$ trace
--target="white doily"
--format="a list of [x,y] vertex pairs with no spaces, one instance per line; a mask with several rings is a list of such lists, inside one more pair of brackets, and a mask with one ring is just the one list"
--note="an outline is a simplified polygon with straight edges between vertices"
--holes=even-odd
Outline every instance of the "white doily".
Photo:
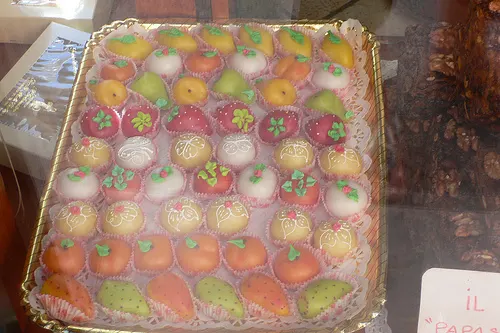
[[[368,281],[364,278],[371,255],[371,250],[365,235],[372,222],[370,216],[366,215],[353,225],[360,234],[357,251],[337,269],[330,268],[325,272],[340,272],[351,275],[359,286],[349,303],[336,318],[326,321],[295,321],[298,319],[278,319],[271,320],[252,318],[236,321],[218,322],[200,314],[197,320],[190,323],[168,323],[153,316],[138,323],[141,327],[152,330],[168,326],[187,329],[207,329],[224,328],[232,330],[243,330],[251,328],[286,330],[293,329],[297,332],[308,332],[310,328],[328,328],[335,327],[360,312],[366,305],[366,295],[368,288]],[[356,63],[353,77],[356,84],[347,94],[344,100],[347,107],[355,112],[355,118],[349,126],[350,136],[347,145],[364,152],[370,141],[371,136],[370,129],[363,117],[368,112],[370,105],[361,96],[365,95],[368,84],[368,77],[363,66],[366,61],[366,52],[361,49],[361,26],[358,21],[348,20],[341,26],[340,31],[354,47]],[[272,253],[278,248],[267,240],[265,223],[270,219],[279,206],[277,202],[267,208],[253,210],[247,231],[261,237]],[[162,165],[168,163],[168,148],[172,138],[162,129],[153,142],[160,147],[157,164]],[[154,220],[159,206],[145,200],[140,204],[148,222],[143,232],[158,231],[158,227]],[[31,305],[40,311],[44,311],[35,296],[45,279],[45,272],[40,268],[35,271],[36,288],[30,294]],[[101,280],[87,272],[77,277],[85,285],[94,293],[98,290]],[[91,326],[124,327],[128,325],[110,321],[102,311],[98,310],[96,321]],[[270,159],[273,149],[263,145],[255,162],[272,163]],[[150,278],[134,272],[131,276],[143,291]],[[70,128],[74,141],[80,140],[82,135],[79,123],[75,121]],[[316,223],[330,218],[321,204],[315,212]],[[93,51],[98,62],[106,59],[111,55],[99,46]],[[237,279],[222,266],[216,274],[236,284]],[[254,103],[250,108],[257,118],[262,118],[267,112]],[[130,31],[145,38],[150,38],[142,27],[132,26]],[[87,82],[97,77],[95,67],[86,74]],[[211,97],[204,109],[211,111],[217,102]],[[371,189],[367,177],[363,175],[359,181],[370,191]],[[124,34],[127,30],[123,27],[106,38],[111,38]],[[321,32],[325,33],[329,29],[335,30],[334,26],[325,26],[313,37],[317,39]],[[115,146],[123,141],[124,137],[120,132],[111,145]],[[371,163],[370,157],[364,153],[363,162],[368,168]],[[52,230],[43,239],[42,243],[44,247],[54,231]],[[55,205],[49,212],[52,218],[59,207]],[[216,144],[220,137],[214,134],[213,139]],[[185,278],[192,286],[194,279]],[[319,174],[317,167],[312,174]],[[179,272],[176,267],[175,272]]]
[[372,321],[365,329],[365,333],[392,333],[392,331],[387,322],[388,312],[388,311],[384,306],[378,316],[372,320]]

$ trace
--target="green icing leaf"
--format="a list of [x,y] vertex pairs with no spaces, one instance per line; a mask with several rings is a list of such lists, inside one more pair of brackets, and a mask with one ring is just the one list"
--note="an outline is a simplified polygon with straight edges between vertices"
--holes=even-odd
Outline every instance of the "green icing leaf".
[[166,181],[166,178],[161,177],[159,174],[155,173],[153,173],[152,175],[151,173],[151,178],[153,182],[158,183],[162,183]]
[[339,44],[341,43],[341,39],[337,36],[335,34],[334,35],[332,31],[328,31],[328,39],[329,39],[331,43],[335,44]]
[[246,31],[249,35],[251,40],[256,44],[261,44],[262,42],[262,38],[261,33],[255,30],[252,30],[248,25],[244,25],[245,32]]
[[302,179],[304,177],[304,173],[298,170],[294,170],[291,177],[293,180]]
[[342,75],[342,69],[340,67],[336,67],[333,73],[334,76],[338,76],[337,77]]
[[128,184],[124,182],[116,182],[115,181],[114,186],[117,190],[121,191],[125,190],[128,186]]
[[218,36],[222,36],[223,34],[223,32],[219,28],[207,25],[205,25],[205,30],[206,28],[209,33],[209,34]]
[[204,52],[203,55],[205,57],[209,58],[213,57],[217,55],[217,51],[206,51],[208,52]]
[[304,187],[304,180],[302,179],[297,183],[297,187],[301,189]]
[[348,198],[356,202],[358,202],[359,198],[357,189],[352,189],[347,195]]
[[258,184],[262,179],[262,177],[252,176],[251,175],[250,180],[253,184]]
[[293,189],[292,186],[292,181],[287,181],[281,186],[285,192],[291,193]]
[[136,40],[135,36],[131,35],[125,35],[120,38],[113,38],[110,40],[116,40],[121,42],[122,43],[127,44],[131,44],[135,42],[136,42]]
[[266,165],[262,163],[258,163],[260,164],[255,165],[254,170],[259,170],[264,171],[266,169]]
[[165,166],[162,170],[168,173],[166,174],[169,176],[173,174],[173,168],[170,166]]
[[167,122],[171,122],[177,115],[178,117],[179,111],[180,106],[179,108],[179,106],[175,106],[172,110],[167,119]]
[[230,169],[223,166],[220,166],[219,170],[220,170],[222,176],[227,176],[228,172],[229,174]]
[[126,179],[128,180],[132,180],[134,177],[135,173],[132,171],[128,170],[127,172],[126,170]]
[[117,165],[113,168],[112,173],[112,175],[116,177],[116,176],[121,175],[124,173],[124,169]]
[[354,116],[354,112],[352,111],[347,111],[344,116],[346,119],[349,119],[353,117]]
[[215,178],[211,178],[207,180],[207,184],[211,186],[212,187],[214,187],[217,183],[217,178],[213,177]]
[[146,253],[150,251],[153,247],[153,243],[149,240],[145,240],[145,241],[138,240],[138,242],[139,248],[141,252]]
[[255,83],[257,84],[263,81],[263,79],[261,78],[257,78],[259,79],[256,79]]
[[159,34],[167,35],[171,37],[180,37],[184,35],[184,33],[178,29],[176,28],[172,28],[168,29],[164,29],[160,31],[159,30]]
[[308,176],[306,180],[306,186],[309,187],[314,186],[317,182],[317,180],[311,176]]
[[231,240],[227,242],[235,245],[239,248],[242,249],[246,247],[245,242],[243,239],[239,239],[235,240]]
[[338,180],[336,184],[338,189],[341,190],[342,190],[342,188],[348,185],[348,182],[344,180]]
[[289,33],[291,38],[296,42],[302,45],[304,44],[304,35],[301,33],[293,30],[287,27],[282,27],[281,29]]
[[111,176],[107,177],[106,177],[103,182],[103,185],[107,187],[107,188],[111,188],[113,185],[113,177]]
[[109,255],[111,251],[109,247],[106,245],[100,246],[102,245],[96,244],[95,246],[98,254],[99,256],[104,257]]
[[208,179],[208,175],[204,170],[200,170],[202,171],[199,171],[197,177],[203,179],[203,180],[207,180]]
[[270,122],[272,126],[267,129],[269,132],[273,133],[274,136],[278,136],[281,132],[285,132],[286,128],[283,126],[282,126],[284,123],[284,118],[278,118],[276,121],[276,119],[272,117],[270,120]]
[[242,94],[246,95],[249,100],[252,100],[254,98],[255,94],[256,93],[252,90],[245,90],[241,92]]
[[301,197],[305,196],[305,195],[307,191],[307,189],[305,188],[296,188],[295,191],[297,195],[297,196]]
[[158,98],[155,103],[156,106],[162,109],[166,107],[169,103],[167,99],[162,98]]
[[66,248],[70,248],[74,246],[74,242],[70,239],[63,239],[60,244],[62,247],[66,249]]
[[290,261],[294,261],[295,260],[300,256],[300,252],[297,250],[291,245],[290,244],[290,249],[288,254],[288,258]]
[[87,176],[90,172],[90,167],[88,166],[80,166],[79,169],[79,171],[81,171],[85,173]]
[[113,63],[115,66],[119,68],[123,68],[127,66],[128,64],[129,63],[125,60],[118,60]]
[[309,61],[309,58],[300,54],[299,53],[296,57],[296,59],[297,61],[302,63],[305,62]]
[[239,129],[243,129],[244,132],[248,132],[248,124],[252,123],[254,120],[254,116],[250,114],[248,109],[235,109],[233,112],[234,118],[233,116],[232,123],[233,123],[237,125]]
[[94,79],[90,80],[89,83],[90,85],[94,85],[98,83],[98,80]]
[[77,181],[81,181],[81,177],[77,176],[73,174],[68,174],[68,179],[75,182]]
[[191,237],[186,237],[185,240],[187,246],[192,249],[198,246],[197,242],[190,238]]
[[155,56],[158,57],[163,57],[164,55],[162,51],[160,50],[158,50],[154,52]]

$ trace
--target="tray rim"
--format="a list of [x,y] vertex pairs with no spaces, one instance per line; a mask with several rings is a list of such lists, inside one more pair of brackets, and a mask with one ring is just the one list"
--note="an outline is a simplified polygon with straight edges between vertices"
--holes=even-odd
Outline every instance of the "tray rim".
[[[49,175],[43,190],[43,194],[40,199],[39,209],[27,253],[21,286],[21,305],[25,308],[27,316],[37,325],[55,332],[82,332],[125,333],[142,333],[146,330],[120,329],[97,328],[73,325],[66,325],[55,319],[49,319],[47,315],[31,307],[29,300],[29,295],[34,286],[33,285],[31,276],[34,272],[34,266],[39,260],[38,254],[44,234],[44,217],[48,213],[51,188],[55,180],[55,171],[58,165],[65,155],[59,153],[63,145],[63,134],[70,129],[70,116],[81,103],[74,98],[78,91],[76,88],[86,79],[83,73],[84,67],[82,66],[88,58],[93,56],[89,46],[94,46],[101,39],[112,31],[123,25],[143,24],[158,25],[164,24],[181,25],[202,23],[196,19],[184,18],[145,19],[129,18],[124,20],[118,20],[103,26],[98,31],[94,32],[86,44],[70,97],[60,134],[57,141]],[[364,25],[362,31],[370,45],[374,81],[375,105],[378,124],[377,133],[380,175],[379,237],[379,254],[380,262],[378,266],[379,272],[375,285],[372,299],[371,310],[357,314],[354,318],[361,317],[357,323],[353,323],[351,318],[343,328],[335,327],[330,331],[326,329],[321,329],[317,331],[349,333],[362,329],[378,316],[386,300],[386,283],[387,277],[388,255],[386,208],[387,194],[387,169],[385,127],[385,111],[383,97],[382,79],[379,50],[380,44],[375,35]],[[217,20],[213,22],[221,25],[251,22],[282,26],[302,25],[306,26],[332,24],[338,27],[345,21],[340,19],[322,20],[278,20],[231,19],[227,20]],[[371,305],[367,303],[366,309]]]

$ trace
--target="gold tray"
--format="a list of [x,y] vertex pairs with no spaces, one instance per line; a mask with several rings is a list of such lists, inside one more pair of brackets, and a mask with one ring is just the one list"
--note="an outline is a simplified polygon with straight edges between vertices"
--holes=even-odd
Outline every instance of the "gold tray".
[[[372,141],[365,152],[372,158],[373,163],[367,174],[372,184],[372,204],[366,213],[372,217],[372,224],[365,234],[372,250],[372,254],[365,275],[369,281],[366,307],[354,317],[330,329],[318,329],[317,332],[354,332],[367,326],[379,313],[385,301],[386,291],[385,287],[387,264],[387,231],[385,207],[386,203],[386,162],[385,121],[379,53],[380,45],[373,34],[363,27],[363,48],[367,53],[367,62],[365,67],[371,82],[364,97],[370,104],[370,109],[365,118],[372,131]],[[68,166],[65,153],[72,144],[71,125],[77,118],[86,98],[85,77],[88,70],[94,65],[93,50],[103,38],[122,25],[130,26],[139,22],[147,29],[153,29],[167,22],[175,26],[190,27],[196,24],[196,20],[182,19],[150,19],[146,21],[134,19],[128,19],[103,26],[99,31],[95,32],[87,43],[75,82],[54,155],[50,174],[40,202],[40,210],[33,233],[26,261],[21,288],[21,303],[26,308],[28,316],[38,325],[56,332],[68,331],[73,332],[104,332],[109,333],[144,332],[144,328],[135,327],[119,330],[86,326],[67,325],[57,320],[51,319],[46,315],[31,307],[28,296],[35,286],[34,273],[39,266],[42,239],[50,227],[49,208],[57,202],[57,195],[51,190],[57,174]],[[274,28],[290,25],[301,25],[315,30],[326,24],[332,24],[338,27],[344,22],[340,20],[326,21],[307,21],[301,20],[292,22],[260,21]],[[218,24],[231,24],[251,22],[256,20],[226,20]],[[170,332],[184,330],[167,327],[157,331]],[[293,332],[307,332],[309,329],[300,329]],[[217,332],[221,330],[207,329],[202,332],[212,331]],[[250,328],[248,331],[257,331]]]

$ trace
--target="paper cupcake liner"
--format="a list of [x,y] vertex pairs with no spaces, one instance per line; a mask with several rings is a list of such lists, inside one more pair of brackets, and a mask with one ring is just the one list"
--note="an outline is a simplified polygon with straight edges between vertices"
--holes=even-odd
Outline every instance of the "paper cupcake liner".
[[248,204],[253,208],[266,208],[272,204],[276,201],[279,194],[280,183],[279,182],[280,178],[279,176],[280,174],[278,170],[272,166],[266,165],[266,168],[270,170],[275,174],[277,178],[277,182],[273,193],[271,197],[263,199],[264,198],[258,198],[246,195],[241,193],[241,189],[238,182],[240,175],[238,175],[235,184],[235,192],[239,194],[244,202]]
[[[134,323],[149,318],[142,316],[122,311],[110,309],[104,306],[97,302],[95,304],[97,308],[98,308],[110,319],[114,322],[129,323]],[[142,293],[142,289],[138,285],[132,278],[128,277],[112,277],[105,280],[111,280],[123,282],[128,282],[134,284],[139,291],[142,297],[146,300],[146,296]],[[96,294],[99,291],[95,290]],[[149,310],[151,314],[151,309],[149,309]]]
[[[61,191],[60,191],[57,186],[59,176],[62,172],[66,170],[67,169],[62,170],[55,179],[52,188],[59,198],[63,203],[68,203],[72,201],[73,201],[96,202],[98,199],[100,195],[100,189],[98,186],[97,192],[90,196],[90,197],[82,199],[80,198],[74,198],[63,195]],[[99,180],[98,176],[94,173],[96,176],[98,180]]]
[[[353,248],[344,256],[340,258],[341,257],[336,257],[332,256],[322,249],[316,248],[313,246],[315,253],[323,258],[324,262],[329,268],[334,267],[338,267],[348,260],[354,258],[354,255],[358,247],[361,240],[362,234],[358,231],[360,230],[356,230],[356,233],[358,241],[358,246],[354,248]],[[314,232],[313,232],[311,236],[311,239],[313,238]],[[312,240],[311,241],[310,243],[314,245]],[[352,228],[356,228],[352,225],[351,226]],[[327,219],[328,221],[331,219]]]
[[[250,115],[254,116],[254,121],[249,125],[248,132],[244,132],[240,129],[236,130],[229,130],[223,126],[216,118],[217,110],[222,108],[228,104],[236,102],[240,102],[240,101],[230,100],[221,100],[223,101],[218,101],[209,113],[211,118],[212,118],[214,123],[214,127],[217,133],[222,137],[231,134],[239,133],[244,134],[251,134],[256,126],[258,122],[257,118],[253,112],[248,104],[248,110]],[[241,102],[241,103],[246,104],[242,102]]]
[[99,137],[93,136],[89,134],[84,133],[82,128],[81,127],[81,122],[84,117],[86,113],[100,107],[99,105],[90,105],[85,107],[85,109],[81,111],[76,121],[78,124],[79,129],[80,127],[80,132],[85,136],[93,137],[104,140],[112,147],[115,140],[118,134],[121,130],[121,119],[120,114],[117,110],[116,108],[111,108],[119,119],[117,128],[116,132],[112,135],[111,136]]
[[[146,61],[142,62],[140,66],[140,70],[143,72],[151,72],[156,74],[160,76],[164,82],[169,83],[171,83],[174,79],[178,78],[179,75],[184,72],[185,55],[176,49],[177,52],[181,59],[181,65],[173,74],[167,75],[154,72],[146,69]],[[152,51],[153,55],[156,51],[162,51],[168,47],[164,46],[160,46]]]
[[43,269],[43,270],[49,274],[53,274],[54,272],[48,268],[44,261],[43,262],[43,257],[45,253],[48,248],[56,238],[65,238],[65,237],[72,240],[73,242],[78,244],[83,248],[84,252],[84,257],[83,264],[79,271],[75,274],[68,274],[65,272],[60,274],[62,274],[69,275],[73,277],[77,277],[81,275],[81,274],[84,270],[86,266],[85,263],[87,256],[85,249],[85,244],[83,243],[75,237],[71,237],[57,233],[53,233],[55,234],[50,235],[49,239],[46,244],[42,246],[42,251],[39,260],[40,265]]
[[[214,199],[225,196],[229,196],[232,192],[234,187],[234,184],[236,179],[236,175],[234,171],[230,170],[229,172],[232,176],[232,181],[230,185],[225,191],[218,193],[209,193],[197,192],[194,188],[194,183],[197,178],[197,175],[199,171],[204,170],[204,168],[196,168],[191,176],[191,180],[189,184],[189,188],[194,197],[199,200],[202,201]],[[223,164],[217,163],[221,166]]]
[[[187,283],[185,283],[191,297],[193,303],[194,315],[191,320],[185,321],[182,317],[178,315],[175,311],[165,304],[154,300],[150,298],[146,292],[144,292],[144,296],[152,312],[162,320],[177,323],[182,322],[191,323],[197,321],[197,311],[196,304],[194,300],[194,296],[190,285]],[[184,278],[176,274],[174,274],[179,277]]]
[[[303,26],[297,25],[293,25],[288,27],[293,30],[301,33],[307,36],[311,41],[311,58],[313,59],[315,52],[314,36],[315,30],[309,29]],[[275,42],[277,54],[280,56],[286,56],[291,54],[295,55],[295,53],[293,53],[289,52],[284,49],[279,41],[278,37],[278,33],[280,29],[278,29],[277,31],[276,29],[274,36],[276,39],[276,44]]]
[[[107,142],[103,139],[98,139],[105,141],[108,146],[110,153],[110,157],[108,161],[104,164],[101,165],[97,167],[91,167],[89,166],[91,170],[97,174],[105,173],[109,168],[110,166],[114,164],[114,160],[115,154],[113,146]],[[85,165],[79,165],[72,161],[70,157],[70,152],[73,146],[69,146],[71,147],[66,151],[65,155],[70,167],[78,168],[78,167],[83,166]],[[87,136],[83,136],[82,139],[85,138],[94,138],[96,137]],[[75,140],[72,140],[73,143],[75,143]]]
[[151,174],[154,169],[159,168],[166,166],[168,166],[173,163],[165,163],[167,164],[159,165],[153,165],[144,172],[142,182],[143,180],[143,184],[142,186],[144,190],[144,195],[147,200],[154,204],[159,205],[172,198],[177,196],[181,196],[184,192],[186,188],[186,185],[188,181],[188,178],[186,173],[185,170],[176,166],[175,169],[182,173],[184,179],[184,183],[181,189],[178,193],[172,194],[168,197],[164,199],[159,201],[157,200],[153,200],[148,194],[145,188],[145,184],[147,179]]
[[[312,76],[314,71],[313,66],[314,63],[311,57],[310,66],[311,64],[311,69],[304,79],[297,81],[293,80],[295,81],[289,80],[289,81],[293,83],[297,88],[300,91],[305,88],[310,84]],[[272,64],[269,67],[267,75],[280,78],[279,77],[274,71],[278,63],[281,58],[276,58]]]
[[298,125],[296,131],[292,132],[287,136],[282,138],[276,142],[268,142],[263,140],[260,135],[260,126],[264,126],[263,121],[264,118],[259,119],[256,124],[255,129],[256,136],[258,140],[261,144],[269,146],[269,145],[276,146],[281,141],[285,139],[290,138],[296,137],[300,134],[302,118],[303,116],[301,111],[299,108],[292,106],[283,106],[281,107],[276,107],[267,111],[269,113],[273,111],[278,110],[288,111],[296,113],[298,120]]
[[[247,311],[250,316],[258,318],[275,320],[279,320],[282,318],[296,318],[298,314],[295,309],[295,307],[293,304],[293,300],[287,292],[286,286],[280,281],[276,277],[272,276],[267,273],[261,273],[272,279],[276,283],[280,286],[286,297],[288,304],[289,311],[289,315],[285,316],[281,316],[265,308],[242,295],[243,300]],[[238,281],[238,287],[240,291],[241,289],[242,283],[246,277],[252,276],[251,275],[256,272],[250,272],[244,275],[242,279]],[[277,327],[280,324],[275,323]],[[270,325],[274,325],[271,322]]]
[[[353,287],[353,290],[345,295],[334,303],[332,303],[330,307],[315,317],[310,319],[301,318],[300,320],[305,321],[315,322],[320,321],[328,321],[336,319],[339,315],[343,313],[345,309],[349,306],[354,295],[359,289],[359,284],[356,277],[338,271],[336,272],[326,273],[319,276],[311,280],[308,284],[309,284],[322,279],[326,279],[337,280],[347,282]],[[297,291],[297,295],[304,291],[308,286],[304,286]],[[296,302],[294,302],[295,312],[299,315],[298,307]]]
[[225,256],[227,245],[227,239],[225,242],[222,249],[223,256],[222,261],[226,269],[232,273],[235,277],[241,277],[249,273],[256,272],[264,272],[269,266],[270,262],[271,252],[266,244],[261,237],[253,233],[249,232],[239,232],[230,237],[230,239],[238,239],[245,236],[248,237],[253,237],[259,239],[264,246],[266,251],[267,256],[266,260],[264,264],[259,266],[244,270],[236,270],[229,265],[227,261]]
[[[262,93],[254,81],[256,98],[257,102],[263,109],[268,111],[283,107],[293,106],[297,106],[298,100],[299,102],[299,95],[300,90],[297,85],[293,82],[289,81],[294,87],[296,92],[296,97],[293,103],[289,105],[275,105],[271,103],[268,102],[264,97]],[[263,82],[268,80],[277,78],[276,76],[272,75],[267,75],[259,78],[259,80],[262,79],[262,83]]]
[[[109,64],[113,64],[115,62],[119,60],[123,60],[120,58],[111,58],[113,57],[109,58],[104,62],[97,62],[95,66],[96,66],[96,72],[99,78],[99,82],[103,80],[101,76],[102,69],[107,65]],[[130,61],[131,66],[134,68],[134,75],[128,79],[123,81],[119,81],[124,85],[126,86],[132,81],[133,81],[136,76],[138,72],[138,68],[135,62],[134,61]]]
[[91,321],[95,319],[96,314],[96,310],[94,307],[94,313],[92,317],[88,316],[80,310],[66,301],[57,297],[51,295],[41,294],[36,295],[36,296],[50,316],[56,319],[66,322],[83,323]]
[[[248,166],[255,162],[258,158],[261,150],[260,144],[255,138],[253,135],[245,134],[242,135],[247,135],[250,139],[255,149],[255,155],[254,159],[245,164],[239,165],[232,164],[231,161],[225,161],[223,162],[217,155],[218,149],[221,143],[224,138],[221,138],[221,140],[217,145],[215,148],[216,159],[223,165],[228,168],[232,170],[230,171],[238,172],[244,169]],[[235,181],[235,179],[233,179],[233,184]]]
[[[145,99],[142,95],[134,94],[134,99],[139,101],[139,104],[130,104],[125,107],[123,111],[123,115],[121,119],[122,123],[120,127],[122,133],[125,138],[136,136],[141,136],[146,137],[152,140],[156,137],[160,129],[160,110],[156,107],[150,107],[151,103]],[[152,124],[149,131],[145,133],[138,133],[135,135],[125,135],[123,132],[123,120],[128,110],[132,110],[141,106],[145,106],[148,107],[152,110],[157,113],[157,118]]]
[[367,156],[366,154],[362,155],[362,160],[363,166],[361,172],[358,174],[348,175],[344,175],[327,172],[323,167],[320,161],[321,152],[324,150],[329,149],[330,146],[327,146],[320,151],[316,158],[317,159],[317,163],[323,177],[324,178],[329,181],[339,179],[341,178],[346,180],[350,180],[357,181],[368,169],[370,165],[366,159],[363,157]]
[[201,134],[209,136],[213,135],[215,131],[216,125],[214,119],[209,115],[207,111],[202,108],[197,107],[202,111],[202,113],[207,120],[210,130],[211,134],[207,134],[200,132],[201,131],[195,129],[178,131],[172,130],[167,129],[168,118],[169,118],[170,113],[165,114],[162,118],[161,121],[161,125],[164,131],[169,135],[173,137],[177,136],[184,133],[192,133],[197,135]]
[[[290,175],[294,170],[298,170],[304,172],[312,172],[315,166],[316,161],[316,157],[318,153],[317,149],[311,143],[314,158],[312,160],[310,164],[298,169],[289,169],[281,168],[279,162],[278,164],[275,158],[274,151],[277,147],[277,145],[274,147],[272,155],[272,161],[277,168],[281,173],[283,175]],[[308,142],[305,138],[304,139]]]
[[[307,244],[297,242],[289,244],[285,247],[279,249],[274,252],[271,258],[270,263],[270,268],[272,272],[281,283],[289,290],[296,290],[302,288],[308,284],[318,276],[327,271],[328,269],[324,261],[324,257],[319,254],[313,247]],[[306,280],[299,283],[286,283],[280,280],[277,276],[274,269],[274,263],[276,258],[280,251],[284,249],[286,251],[290,245],[296,246],[300,246],[310,251],[316,259],[318,261],[320,270],[318,274]]]
[[133,244],[132,239],[126,240],[130,247],[132,251],[127,264],[123,270],[118,274],[109,276],[101,273],[95,272],[91,269],[90,264],[90,257],[92,252],[95,247],[95,245],[101,241],[105,240],[109,238],[103,235],[101,235],[94,239],[91,243],[87,244],[86,251],[85,270],[91,275],[97,277],[101,279],[121,279],[125,277],[129,276],[132,271],[133,249]]
[[[235,285],[226,279],[218,275],[214,275],[214,277],[219,279],[231,285],[235,293],[241,302],[244,309],[244,318],[237,318],[230,314],[230,312],[222,308],[222,306],[215,305],[204,302],[195,296],[194,300],[198,307],[200,313],[202,313],[207,316],[218,321],[224,321],[239,320],[243,319],[247,316],[247,312],[244,306],[244,301],[239,289],[235,288]],[[201,278],[197,278],[195,284],[201,280]]]
[[[316,219],[315,212],[306,210],[301,207],[296,206],[292,205],[287,205],[283,206],[280,206],[278,210],[275,212],[273,214],[266,224],[266,238],[271,241],[271,243],[279,247],[284,247],[295,244],[303,244],[310,245],[314,232],[315,223]],[[285,240],[281,240],[273,238],[271,234],[271,226],[275,215],[278,211],[284,207],[292,209],[297,209],[301,211],[307,212],[310,216],[311,223],[311,227],[308,234],[304,239],[300,240],[291,240],[293,241]]]
[[[212,70],[207,72],[196,72],[189,69],[185,66],[185,73],[189,76],[195,76],[200,78],[206,82],[208,82],[215,76],[220,75],[220,74],[225,67],[226,66],[225,57],[216,49],[212,47],[206,48],[206,47],[202,49],[197,50],[200,52],[216,51],[219,55],[221,58],[221,65]],[[186,56],[186,61],[188,57],[189,56]]]
[[166,268],[159,270],[142,270],[137,268],[135,263],[136,243],[141,237],[154,236],[162,236],[169,237],[169,235],[165,232],[160,231],[156,230],[151,232],[145,232],[137,236],[132,245],[132,271],[141,274],[147,275],[149,276],[156,275],[168,272],[177,265],[176,261],[175,250],[173,244],[173,242],[170,238],[170,245],[172,256],[172,262],[170,266]]
[[51,223],[52,228],[63,237],[71,238],[80,242],[83,244],[89,239],[93,237],[97,232],[97,225],[99,225],[101,217],[99,211],[94,203],[89,201],[79,200],[74,201],[81,201],[85,203],[94,208],[96,215],[96,227],[86,236],[76,236],[68,235],[64,233],[57,227],[56,222],[56,216],[63,207],[71,202],[71,201],[58,207],[57,205],[50,207],[49,211],[49,215]]
[[197,228],[190,232],[183,234],[175,234],[168,231],[163,225],[161,221],[161,213],[164,209],[164,205],[170,200],[174,200],[174,197],[171,198],[163,202],[160,208],[156,210],[154,220],[154,225],[173,239],[180,239],[189,235],[189,234],[193,234],[200,233],[204,225],[203,224],[204,219],[203,212],[203,206],[200,201],[185,195],[183,196],[178,196],[179,199],[184,198],[188,198],[193,201],[197,204],[202,208],[202,215],[200,218],[200,222]]
[[129,92],[130,104],[132,103],[145,106],[158,110],[160,114],[159,117],[160,119],[161,115],[161,111],[166,111],[170,110],[173,105],[173,101],[172,92],[170,87],[163,79],[165,90],[168,96],[169,106],[165,109],[161,109],[152,102],[145,98],[144,96],[137,92],[136,92],[129,88],[131,84],[128,85],[127,88]]
[[[237,101],[242,102],[248,105],[250,105],[254,104],[257,100],[255,97],[252,102],[252,103],[249,104],[233,96],[226,94],[221,93],[214,91],[213,87],[216,82],[217,81],[218,81],[222,73],[222,72],[215,75],[208,81],[207,85],[211,96],[218,101],[232,101],[236,102]],[[257,90],[252,82],[245,80],[254,92],[256,95],[257,93],[256,89]]]
[[[107,195],[106,196],[106,191],[103,182],[106,178],[110,176],[108,173],[104,175],[100,178],[100,185],[101,183],[100,190],[101,194],[106,204],[110,205],[116,202],[121,201],[133,201],[137,203],[141,202],[144,196],[144,182],[143,178],[141,174],[137,172],[134,172],[134,177],[140,177],[140,186],[137,192],[132,194],[131,197],[120,198],[119,200],[115,200],[115,199]],[[128,171],[130,170],[126,169],[124,170]]]
[[[210,23],[211,24],[199,24],[192,28],[191,31],[192,32],[194,37],[198,44],[200,50],[201,49],[216,49],[216,48],[208,43],[202,38],[200,34],[203,27],[203,26],[207,25],[212,27],[216,27],[232,36],[232,34],[230,30],[223,27],[219,25]],[[221,55],[225,56],[227,55],[225,55],[221,53]],[[234,39],[233,37],[233,41],[234,43]],[[235,51],[236,53],[236,48]]]
[[[181,272],[191,277],[201,278],[202,277],[211,275],[215,274],[221,266],[222,262],[222,250],[220,242],[217,238],[212,232],[202,231],[195,232],[197,231],[187,234],[182,236],[184,237],[178,239],[174,246],[175,248],[175,259],[179,269]],[[216,238],[217,240],[219,251],[219,261],[214,269],[210,271],[204,272],[194,272],[186,270],[178,259],[177,256],[177,248],[180,242],[184,241],[184,238],[192,236],[194,235],[209,235]],[[194,257],[193,260],[197,260]]]
[[[237,195],[233,195],[231,196],[219,196],[211,201],[204,207],[203,214],[203,225],[208,232],[212,233],[215,237],[224,239],[231,238],[235,235],[243,233],[247,229],[252,217],[252,209]],[[245,207],[247,211],[249,216],[247,225],[243,228],[233,233],[225,233],[219,230],[215,230],[210,228],[208,224],[208,209],[215,201],[220,199],[225,199],[233,201],[238,201],[242,203]]]
[[233,31],[233,41],[234,39],[236,45],[244,45],[248,47],[252,47],[251,45],[247,45],[240,40],[239,35],[239,28],[244,26],[245,25],[249,26],[252,29],[258,28],[266,31],[271,35],[273,43],[273,55],[271,56],[266,55],[269,59],[269,61],[273,61],[277,56],[277,49],[276,51],[277,39],[273,36],[275,36],[275,31],[268,26],[268,25],[250,22],[250,23],[241,24],[238,28]]
[[[189,104],[195,106],[199,108],[203,108],[208,102],[210,95],[210,88],[206,82],[201,75],[193,74],[188,76],[198,78],[204,81],[207,87],[207,96],[204,100],[198,101],[194,103]],[[189,77],[186,75],[181,77],[181,78],[177,77],[173,80],[172,81],[170,89],[172,93],[172,95],[170,95],[171,99],[174,103],[174,105],[183,105],[178,102],[175,98],[174,94],[175,86],[180,79],[185,77]]]
[[[323,90],[329,90],[327,89],[312,89],[311,92],[304,94],[299,98],[298,105],[304,112],[305,116],[318,117],[328,114],[334,114],[332,113],[322,112],[318,110],[312,109],[307,107],[306,104],[307,99],[317,93]],[[346,126],[356,117],[354,116],[346,120],[343,120],[345,126]],[[346,105],[345,101],[342,96],[337,96],[342,102],[344,106],[345,109]]]
[[[147,215],[141,204],[137,202],[130,200],[120,200],[122,201],[117,201],[112,204],[114,204],[123,201],[131,201],[136,203],[140,208],[143,215],[143,223],[141,227],[135,232],[131,234],[123,235],[108,233],[103,230],[103,224],[105,223],[104,218],[101,218],[100,222],[97,226],[98,233],[105,238],[110,238],[123,240],[129,242],[134,239],[146,228],[147,222]],[[104,206],[100,211],[103,216],[106,214],[108,207],[104,208]]]
[[[355,222],[361,219],[364,215],[366,211],[370,206],[372,201],[371,193],[369,189],[361,183],[356,181],[359,184],[364,188],[368,196],[367,205],[361,211],[348,217],[341,217],[337,216],[332,212],[328,208],[326,201],[326,197],[327,189],[331,186],[335,186],[335,180],[332,181],[328,183],[323,187],[321,196],[322,198],[323,205],[328,214],[334,219],[336,219],[351,222]],[[342,177],[340,177],[336,179],[337,180],[345,179]]]
[[240,69],[232,67],[229,63],[230,63],[230,59],[228,58],[237,53],[234,53],[226,57],[226,67],[234,70],[241,74],[247,82],[251,81],[261,76],[266,75],[269,71],[270,63],[271,59],[264,54],[263,52],[259,51],[259,52],[263,53],[264,56],[266,60],[266,66],[261,70],[256,72],[250,73],[246,73],[244,72]]
[[[308,141],[314,146],[319,149],[321,149],[326,147],[333,146],[320,143],[315,140],[311,137],[306,129],[307,125],[311,121],[319,120],[323,115],[324,116],[329,114],[322,114],[322,116],[311,116],[305,118],[302,124],[302,129]],[[347,124],[344,124],[344,128],[346,136],[342,138],[344,140],[341,140],[337,141],[334,145],[340,144],[344,144],[349,140],[351,136],[351,133],[348,122]],[[343,120],[342,123],[344,123]],[[319,154],[318,157],[319,159]]]

